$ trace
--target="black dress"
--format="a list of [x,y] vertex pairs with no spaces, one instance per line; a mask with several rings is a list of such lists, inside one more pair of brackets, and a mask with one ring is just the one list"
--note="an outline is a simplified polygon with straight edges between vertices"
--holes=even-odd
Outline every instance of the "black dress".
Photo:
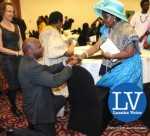
[[[15,90],[19,88],[20,87],[19,84],[17,77],[18,67],[20,58],[16,56],[12,55],[1,54],[2,60],[1,58],[2,64],[1,62],[2,66],[2,70],[5,77],[8,83],[9,89],[10,90]],[[19,31],[17,26],[15,24],[15,30],[14,32],[9,30],[5,28],[1,25],[0,24],[0,28],[2,31],[2,38],[3,46],[6,48],[11,49],[15,51],[19,51]]]

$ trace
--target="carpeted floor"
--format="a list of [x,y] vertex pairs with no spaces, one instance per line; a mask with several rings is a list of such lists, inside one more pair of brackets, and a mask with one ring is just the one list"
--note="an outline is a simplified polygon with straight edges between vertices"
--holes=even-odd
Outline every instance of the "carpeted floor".
[[[150,130],[145,127],[141,121],[140,123],[140,121],[128,124],[127,124],[120,126],[116,126],[116,121],[111,121],[107,128],[103,134],[103,136],[150,136]],[[28,124],[26,120],[25,116],[21,117],[22,118],[17,118],[12,114],[10,110],[10,106],[6,96],[5,95],[1,95],[0,98],[0,128],[6,128],[11,127],[22,128],[22,127],[24,128],[28,126]],[[57,136],[86,136],[78,132],[74,132],[70,130],[67,129],[68,114],[65,115],[65,116],[57,119],[56,129],[57,133]],[[18,106],[22,111],[22,97],[20,93],[18,93],[17,98],[17,102]],[[1,132],[0,135],[0,136],[4,136],[6,135],[5,132]]]

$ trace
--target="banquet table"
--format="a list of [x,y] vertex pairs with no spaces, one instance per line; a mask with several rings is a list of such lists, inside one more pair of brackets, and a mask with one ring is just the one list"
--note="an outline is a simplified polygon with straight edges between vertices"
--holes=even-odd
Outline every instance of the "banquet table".
[[[99,70],[102,63],[102,59],[98,58],[100,59],[96,58],[98,59],[86,59],[82,60],[81,66],[88,70],[91,74],[95,82],[96,84],[97,82],[100,78],[99,74]],[[143,71],[143,82],[145,83],[149,83],[150,81],[150,74],[147,74],[150,72],[148,72],[150,68],[150,51],[148,50],[144,50],[144,48],[141,52]],[[81,47],[76,47],[75,50],[75,54],[79,54],[79,55],[83,53],[85,51],[91,47],[89,46],[85,46]],[[102,52],[99,52],[94,55],[97,55],[101,53]]]

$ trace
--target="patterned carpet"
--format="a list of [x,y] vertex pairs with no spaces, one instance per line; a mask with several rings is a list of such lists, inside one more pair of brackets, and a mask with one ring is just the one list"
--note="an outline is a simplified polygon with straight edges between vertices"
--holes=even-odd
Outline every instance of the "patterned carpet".
[[[110,123],[105,131],[102,136],[150,136],[150,130],[145,127],[141,121],[140,123],[140,121],[128,124],[127,124],[120,126],[116,126],[116,121],[115,121],[110,122]],[[24,128],[28,126],[27,120],[26,120],[25,116],[21,117],[22,118],[17,118],[12,114],[10,110],[10,106],[6,96],[5,95],[1,95],[3,96],[0,96],[0,128],[14,127],[19,128]],[[57,119],[56,129],[57,133],[57,136],[86,136],[78,132],[74,132],[70,130],[67,129],[68,114],[65,115],[65,116]],[[18,93],[17,98],[17,102],[18,106],[22,111],[22,97],[20,93]],[[5,132],[2,132],[1,134],[0,132],[0,136],[4,136],[6,135]]]

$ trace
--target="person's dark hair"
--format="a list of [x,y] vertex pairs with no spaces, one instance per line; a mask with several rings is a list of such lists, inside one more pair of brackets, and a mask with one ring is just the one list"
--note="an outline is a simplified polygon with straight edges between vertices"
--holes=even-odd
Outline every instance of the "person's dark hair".
[[89,24],[88,23],[84,23],[82,27],[83,31],[88,31],[89,29]]
[[149,0],[141,0],[140,5],[141,6],[144,4],[142,3],[149,2]]
[[45,18],[43,16],[39,16],[36,22],[37,22],[37,26],[41,24],[39,23],[45,22]]
[[55,12],[50,13],[49,18],[49,24],[56,24],[60,21],[61,23],[63,20],[63,14],[58,11],[53,11]]
[[0,15],[2,18],[5,12],[6,8],[8,5],[14,7],[14,5],[10,2],[2,2],[4,3],[0,4]]
[[71,23],[74,23],[74,19],[71,18],[67,20]]

